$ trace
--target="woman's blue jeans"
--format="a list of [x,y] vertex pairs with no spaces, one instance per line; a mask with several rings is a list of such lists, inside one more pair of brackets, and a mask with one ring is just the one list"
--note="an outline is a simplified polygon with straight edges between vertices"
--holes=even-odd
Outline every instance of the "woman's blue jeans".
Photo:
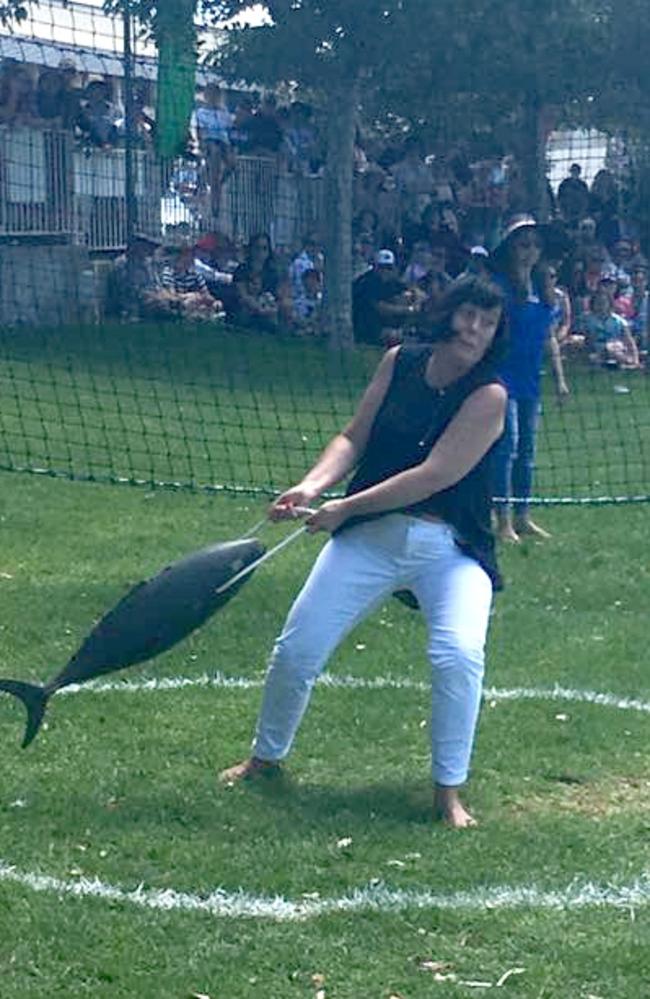
[[516,515],[520,517],[527,515],[531,493],[535,463],[536,437],[540,411],[540,399],[518,399],[510,397],[508,402],[503,436],[495,449],[494,460],[493,485],[496,509],[502,511],[514,507]]

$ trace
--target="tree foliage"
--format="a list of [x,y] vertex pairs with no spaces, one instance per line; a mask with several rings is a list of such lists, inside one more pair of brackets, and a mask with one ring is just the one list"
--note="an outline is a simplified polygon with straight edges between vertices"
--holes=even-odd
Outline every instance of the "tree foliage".
[[26,19],[28,15],[27,7],[24,0],[6,0],[0,4],[0,25],[6,28],[11,28],[12,24]]

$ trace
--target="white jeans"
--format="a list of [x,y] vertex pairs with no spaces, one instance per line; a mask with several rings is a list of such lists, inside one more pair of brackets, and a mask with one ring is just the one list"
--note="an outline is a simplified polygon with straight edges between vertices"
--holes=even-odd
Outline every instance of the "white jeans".
[[267,674],[262,704],[252,748],[255,757],[275,762],[287,756],[309,701],[314,682],[341,639],[366,615],[398,588],[409,588],[415,593],[428,626],[428,653],[432,668],[432,767],[434,783],[453,787],[466,781],[480,703],[484,662],[484,648],[492,596],[491,580],[481,566],[458,549],[450,526],[398,513],[351,527],[327,542],[291,609],[282,632],[274,646]]

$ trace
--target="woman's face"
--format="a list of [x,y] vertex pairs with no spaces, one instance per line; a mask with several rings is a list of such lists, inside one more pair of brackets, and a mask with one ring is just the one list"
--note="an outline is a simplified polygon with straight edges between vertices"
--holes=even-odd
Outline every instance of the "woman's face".
[[611,310],[610,296],[607,292],[601,291],[592,298],[592,310],[594,314],[600,317],[604,317],[608,315]]
[[485,308],[470,302],[466,302],[459,306],[453,314],[451,321],[451,328],[455,335],[448,343],[457,355],[470,367],[480,361],[492,343],[500,323],[502,312],[501,306]]
[[512,238],[511,245],[512,258],[516,265],[530,267],[534,267],[539,261],[541,254],[541,242],[536,232],[532,229],[524,229],[514,234]]
[[270,246],[268,240],[264,237],[260,237],[253,242],[251,249],[251,255],[259,260],[265,261],[270,255]]

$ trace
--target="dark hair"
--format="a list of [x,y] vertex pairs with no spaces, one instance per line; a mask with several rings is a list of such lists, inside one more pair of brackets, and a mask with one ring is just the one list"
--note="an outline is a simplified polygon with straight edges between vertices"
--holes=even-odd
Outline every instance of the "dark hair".
[[502,359],[506,351],[508,340],[508,328],[504,294],[499,286],[492,282],[476,275],[458,277],[447,287],[437,305],[427,328],[420,331],[420,337],[431,342],[450,341],[455,335],[451,325],[453,314],[463,305],[470,304],[482,309],[501,308],[501,317],[491,345],[480,363],[486,362],[493,364]]

